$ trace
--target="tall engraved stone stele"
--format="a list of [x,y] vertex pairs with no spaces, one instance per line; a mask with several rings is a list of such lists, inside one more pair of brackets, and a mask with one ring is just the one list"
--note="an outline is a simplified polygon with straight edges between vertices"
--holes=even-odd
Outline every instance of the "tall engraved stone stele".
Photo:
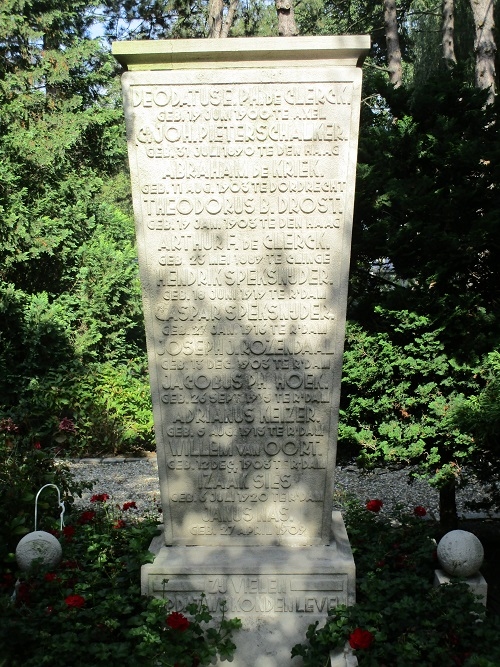
[[221,599],[227,602],[228,615],[244,621],[234,665],[272,667],[290,664],[290,647],[304,639],[308,624],[326,615],[328,607],[354,602],[355,568],[341,516],[331,512],[361,89],[360,64],[369,47],[368,36],[166,41],[114,43],[112,52],[125,67],[123,86],[154,413],[164,527],[154,563],[143,568],[143,593],[167,597],[177,611],[204,592],[210,609],[218,614]]

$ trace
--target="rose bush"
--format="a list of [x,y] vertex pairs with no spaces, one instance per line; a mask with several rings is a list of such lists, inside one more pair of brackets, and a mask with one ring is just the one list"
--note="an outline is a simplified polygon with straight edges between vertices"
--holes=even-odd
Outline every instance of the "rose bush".
[[[40,433],[33,433],[24,420],[17,422],[11,417],[2,417],[0,423],[0,564],[11,562],[18,542],[21,537],[34,529],[33,516],[35,497],[39,489],[48,484],[55,484],[60,490],[67,510],[70,511],[75,496],[81,494],[86,485],[76,483],[68,467],[63,461],[54,459],[60,445],[41,446],[39,441]],[[39,529],[48,530],[60,511],[57,504],[57,491],[49,487],[39,499]]]
[[157,533],[157,511],[130,513],[131,506],[137,508],[135,501],[129,501],[125,510],[113,505],[108,494],[103,493],[90,509],[71,513],[71,523],[61,531],[54,526],[53,532],[61,541],[63,558],[59,566],[50,570],[36,567],[30,573],[20,573],[15,568],[15,561],[4,561],[0,573],[0,665],[7,667],[69,667],[163,667],[191,667],[207,665],[214,659],[231,658],[235,648],[231,634],[241,625],[238,619],[227,620],[222,613],[222,619],[215,623],[203,599],[198,600],[187,606],[185,613],[171,610],[169,600],[143,597],[140,590],[140,567],[153,558],[147,549],[153,536]]
[[309,627],[305,642],[294,647],[291,655],[302,656],[304,667],[316,667],[328,664],[330,651],[348,644],[355,652],[360,667],[498,667],[500,663],[500,618],[486,612],[483,605],[476,601],[465,583],[459,582],[435,588],[433,584],[438,527],[433,521],[421,520],[426,509],[419,505],[410,516],[399,511],[392,517],[378,513],[382,503],[361,505],[356,501],[344,500],[344,516],[356,564],[357,576],[357,604],[350,607],[341,606],[331,610],[325,623],[321,628],[317,622]]

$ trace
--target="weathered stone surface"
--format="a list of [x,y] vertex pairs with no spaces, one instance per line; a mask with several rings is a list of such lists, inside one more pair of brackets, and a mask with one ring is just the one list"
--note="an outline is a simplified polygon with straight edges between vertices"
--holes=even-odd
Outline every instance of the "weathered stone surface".
[[438,559],[444,571],[451,576],[469,577],[478,573],[484,558],[484,549],[479,539],[473,534],[467,531],[459,530],[453,530],[443,536],[438,545],[437,552]]
[[335,650],[330,652],[330,667],[358,667],[358,661],[354,651],[350,647],[348,642],[343,648],[339,648]]
[[234,638],[237,646],[233,667],[272,667],[289,664],[292,645],[304,641],[308,626],[317,620],[321,622],[329,609],[341,604],[355,604],[355,566],[340,512],[333,512],[331,533],[335,536],[330,545],[301,548],[290,546],[222,546],[166,547],[161,536],[153,541],[149,549],[156,555],[153,563],[142,567],[142,593],[168,599],[172,610],[182,610],[190,602],[200,599],[201,592],[205,594],[208,607],[217,616],[220,612],[221,601],[225,602],[228,616],[242,618],[243,626]]
[[184,40],[114,44],[113,53],[129,71],[122,76],[156,434],[164,530],[154,563],[143,568],[143,592],[166,597],[179,609],[203,591],[213,612],[225,598],[230,614],[242,618],[244,630],[237,635],[237,667],[279,667],[289,664],[291,647],[304,638],[308,623],[324,618],[329,607],[354,602],[355,578],[354,563],[341,517],[331,513],[356,161],[361,81],[360,61],[369,49],[369,37],[236,39],[232,40]]
[[19,568],[23,571],[28,571],[34,562],[38,560],[45,566],[50,567],[57,565],[60,561],[62,556],[62,548],[57,538],[51,534],[44,531],[34,531],[24,536],[17,545],[16,552],[16,558]]
[[[155,420],[166,545],[329,544],[330,522],[358,130],[361,71],[354,66],[368,46],[366,38],[316,38],[230,40],[230,45],[200,40],[115,45],[114,54],[132,70],[148,59],[155,71],[128,71],[123,78],[128,137]],[[147,57],[134,52],[147,44]]]
[[[487,600],[488,584],[480,572],[466,577],[465,576],[465,581],[474,595],[478,598],[480,602],[486,606]],[[452,577],[443,570],[438,569],[435,570],[434,585],[435,587],[448,584],[452,582]]]

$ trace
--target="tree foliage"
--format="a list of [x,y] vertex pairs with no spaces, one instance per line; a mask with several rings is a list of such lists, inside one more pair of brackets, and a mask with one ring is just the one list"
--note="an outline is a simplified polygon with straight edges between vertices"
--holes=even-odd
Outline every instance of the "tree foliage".
[[370,332],[358,323],[350,322],[347,332],[339,437],[340,445],[357,454],[359,463],[366,468],[389,465],[394,467],[411,466],[415,475],[424,475],[438,487],[459,480],[463,461],[468,463],[475,448],[471,436],[459,429],[449,418],[450,407],[477,386],[472,368],[447,354],[442,338],[443,331],[428,318],[407,310],[388,311],[376,306]]
[[[0,209],[3,223],[0,230],[0,368],[0,412],[24,424],[24,430],[48,445],[51,432],[49,422],[77,414],[80,400],[78,378],[90,374],[97,386],[98,369],[88,370],[88,365],[112,360],[119,365],[144,354],[144,338],[139,299],[138,275],[132,222],[117,199],[125,166],[126,150],[116,64],[105,47],[88,34],[95,17],[87,3],[42,1],[33,3],[9,0],[0,9]],[[39,417],[40,400],[33,399],[33,386],[44,386],[46,403],[52,394],[52,410]],[[54,378],[64,376],[73,378],[72,391],[66,391],[64,404],[55,400],[61,385]]]
[[106,0],[103,4],[103,14],[106,34],[109,39],[121,40],[126,39],[148,39],[189,38],[206,37],[208,30],[208,0]]
[[[469,358],[479,355],[495,342],[498,332],[494,319],[500,286],[500,260],[497,241],[500,231],[497,212],[500,206],[498,162],[500,146],[496,129],[496,106],[484,108],[485,94],[463,85],[457,76],[444,74],[422,86],[399,93],[387,90],[385,112],[377,115],[365,130],[360,146],[354,248],[357,272],[351,291],[352,307],[360,318],[368,300],[384,298],[387,302],[408,308],[409,304],[427,314],[445,328],[443,335],[452,353]],[[379,280],[379,274],[369,279],[367,291],[362,276],[372,271],[378,258],[389,258],[389,283]]]
[[[482,404],[489,374],[479,372],[499,347],[500,333],[496,313],[499,300],[499,181],[498,102],[487,104],[488,92],[474,89],[474,20],[469,0],[455,0],[453,42],[456,65],[443,57],[441,4],[434,0],[400,0],[395,4],[403,83],[396,89],[389,82],[383,4],[372,0],[297,0],[293,7],[300,34],[371,34],[373,48],[365,70],[349,311],[350,320],[346,348],[340,444],[367,465],[415,463],[438,484],[458,481],[462,464],[479,462],[478,449],[490,447],[471,423],[458,420],[455,405]],[[140,442],[151,443],[144,399],[144,339],[125,158],[126,150],[116,66],[104,40],[203,37],[209,35],[208,0],[108,0],[104,3],[6,0],[0,9],[0,211],[4,222],[0,230],[0,349],[1,415],[31,409],[33,434],[47,439],[57,418],[80,416],[82,444],[90,448],[93,440],[103,440],[116,451],[136,428]],[[241,0],[229,34],[235,36],[278,34],[275,2]],[[105,432],[83,418],[84,412],[97,416],[106,407]],[[106,39],[92,39],[89,30],[100,21]],[[216,4],[223,18],[235,3],[225,0]],[[133,411],[142,417],[128,429]]]
[[498,160],[497,105],[485,105],[486,95],[464,82],[466,75],[458,67],[450,71],[445,68],[425,82],[396,89],[379,79],[377,106],[365,107],[360,143],[353,243],[353,263],[349,299],[349,315],[353,323],[347,341],[343,385],[345,408],[342,419],[340,444],[357,442],[357,458],[362,465],[413,464],[442,489],[442,514],[448,497],[450,515],[454,514],[453,486],[464,483],[478,462],[478,443],[460,423],[452,420],[454,406],[480,391],[481,379],[476,370],[483,357],[500,344],[500,329],[496,314],[500,291],[498,211],[500,207]]
[[484,378],[477,372],[483,358],[500,345],[497,311],[500,293],[498,212],[500,208],[499,172],[498,102],[475,87],[474,22],[470,1],[457,0],[452,7],[454,61],[444,57],[442,4],[431,0],[399,0],[395,6],[403,76],[391,79],[391,55],[387,40],[383,2],[334,0],[297,1],[296,16],[302,34],[371,34],[373,48],[364,68],[364,91],[359,148],[348,312],[349,322],[344,361],[339,441],[340,453],[356,456],[361,466],[413,464],[441,488],[443,503],[446,496],[453,505],[453,485],[465,482],[463,470],[477,467],[483,445],[469,425],[457,420],[454,407],[481,395]]

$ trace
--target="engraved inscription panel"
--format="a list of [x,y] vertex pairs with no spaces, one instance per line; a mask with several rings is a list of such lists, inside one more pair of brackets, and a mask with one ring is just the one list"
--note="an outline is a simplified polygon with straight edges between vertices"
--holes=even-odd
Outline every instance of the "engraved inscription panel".
[[205,602],[212,613],[220,612],[222,602],[229,614],[279,614],[283,613],[326,614],[328,610],[347,603],[347,575],[325,576],[308,575],[303,577],[272,575],[232,575],[217,574],[211,575],[172,576],[167,582],[161,575],[149,576],[149,594],[168,599],[170,610],[183,611],[186,605],[199,599],[202,592],[205,597]]
[[127,121],[144,299],[166,539],[169,544],[318,544],[329,542],[337,409],[345,309],[345,279],[350,235],[357,121],[357,82],[352,72],[339,76],[337,70],[295,70],[290,82],[285,72],[241,73],[234,83],[229,73],[127,73]]

